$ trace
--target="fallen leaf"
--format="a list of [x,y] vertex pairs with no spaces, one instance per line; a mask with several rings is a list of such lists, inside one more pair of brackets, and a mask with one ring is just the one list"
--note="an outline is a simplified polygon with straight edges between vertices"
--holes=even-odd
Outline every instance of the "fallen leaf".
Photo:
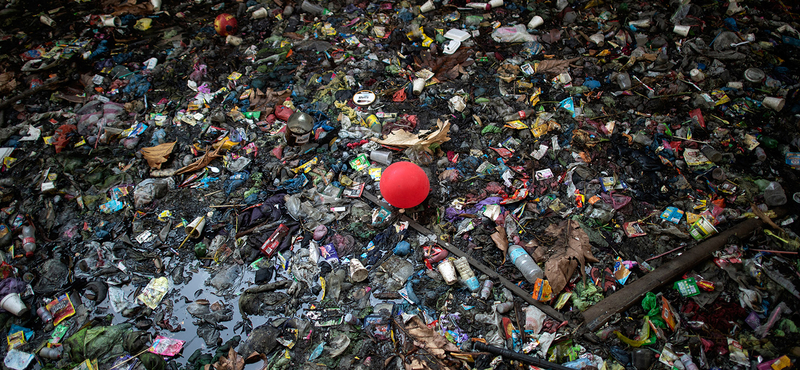
[[222,356],[217,363],[210,365],[205,365],[205,370],[244,370],[245,360],[231,347],[228,352],[228,356]]
[[497,225],[496,228],[497,232],[491,234],[491,238],[499,249],[503,252],[504,259],[502,263],[505,263],[505,257],[507,253],[509,243],[505,229],[501,226]]
[[141,152],[151,168],[160,169],[162,164],[167,161],[168,157],[172,152],[176,142],[166,143],[162,144],[152,147],[142,148]]
[[550,247],[540,245],[533,254],[534,258],[538,260],[545,259],[545,275],[551,286],[553,295],[560,293],[579,266],[582,273],[586,262],[600,262],[591,254],[591,246],[589,238],[578,222],[570,220],[565,220],[558,224],[551,224],[544,232],[545,236],[556,240]]
[[218,153],[222,148],[222,146],[218,146],[216,150],[212,151],[207,148],[206,153],[196,161],[180,169],[175,174],[178,175],[189,172],[194,172],[205,168],[212,160],[223,156]]
[[444,122],[444,124],[440,119],[437,123],[438,129],[434,131],[426,130],[421,130],[417,135],[404,130],[396,130],[387,135],[384,140],[372,138],[372,140],[380,144],[385,145],[399,147],[404,147],[419,146],[429,153],[432,153],[430,146],[435,143],[443,143],[450,140],[449,135],[450,124],[449,120]]

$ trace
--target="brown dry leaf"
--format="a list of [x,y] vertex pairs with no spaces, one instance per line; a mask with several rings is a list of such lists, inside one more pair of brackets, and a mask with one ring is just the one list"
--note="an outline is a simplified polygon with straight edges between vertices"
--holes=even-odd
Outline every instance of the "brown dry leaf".
[[491,234],[491,238],[499,249],[503,252],[504,259],[502,263],[505,263],[506,256],[508,249],[509,242],[507,237],[507,233],[503,227],[498,225],[496,228],[497,232]]
[[172,152],[176,142],[166,143],[151,147],[142,148],[141,152],[151,168],[160,169],[162,164],[167,161],[167,159]]
[[557,75],[563,73],[567,71],[571,62],[572,63],[580,58],[574,58],[567,60],[556,60],[554,59],[544,60],[537,64],[535,68],[536,73],[547,73]]
[[227,357],[224,356],[220,358],[218,362],[212,365],[206,365],[204,370],[244,370],[245,360],[231,347],[229,350]]
[[223,157],[219,153],[223,146],[219,145],[213,152],[208,147],[203,156],[194,162],[180,169],[176,172],[176,176],[184,173],[197,171],[204,168],[216,158]]
[[[579,223],[571,220],[567,220],[557,224],[551,224],[545,231],[545,235],[557,239],[551,247],[540,246],[534,253],[535,256],[542,256],[546,259],[545,266],[545,275],[552,288],[553,295],[560,293],[580,265],[582,273],[586,262],[599,262],[591,253],[591,246],[589,238],[585,231],[580,227]],[[541,251],[544,247],[547,251]]]
[[426,68],[435,73],[434,77],[441,82],[458,77],[457,69],[455,70],[456,74],[452,73],[453,68],[463,64],[466,65],[472,64],[466,60],[471,54],[471,50],[467,49],[460,49],[453,54],[436,57],[431,55],[430,51],[425,51],[414,57],[415,64],[422,68]]
[[14,72],[6,72],[1,74],[0,75],[0,92],[9,93],[17,87],[18,83],[15,78]]
[[449,120],[444,122],[444,124],[440,119],[437,123],[437,131],[421,130],[418,135],[404,130],[395,130],[388,135],[382,140],[373,138],[372,140],[380,144],[385,145],[399,147],[409,147],[418,145],[429,153],[434,153],[430,150],[430,146],[435,143],[443,143],[450,140],[449,135],[450,124]]

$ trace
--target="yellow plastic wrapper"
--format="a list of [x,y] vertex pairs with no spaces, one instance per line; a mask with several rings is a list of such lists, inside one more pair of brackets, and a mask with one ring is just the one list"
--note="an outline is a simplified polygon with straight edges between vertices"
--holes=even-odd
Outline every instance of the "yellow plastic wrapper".
[[631,339],[626,337],[618,331],[614,331],[614,332],[620,340],[629,345],[637,348],[643,345],[648,345],[656,343],[655,336],[651,337],[650,330],[649,317],[645,316],[645,320],[637,338],[640,339]]
[[151,27],[152,23],[152,19],[148,18],[142,18],[138,20],[134,26],[134,28],[140,31],[145,31],[149,29]]
[[136,297],[151,309],[155,309],[169,290],[169,280],[165,277],[160,277],[150,281],[148,285],[143,290],[141,294]]

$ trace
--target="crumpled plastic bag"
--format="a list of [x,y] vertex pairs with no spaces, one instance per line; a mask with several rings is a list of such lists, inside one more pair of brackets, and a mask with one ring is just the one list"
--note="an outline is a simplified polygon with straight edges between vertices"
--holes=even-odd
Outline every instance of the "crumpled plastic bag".
[[70,358],[73,362],[80,362],[86,359],[97,359],[101,362],[106,359],[118,356],[124,354],[123,341],[123,337],[125,333],[130,331],[133,325],[129,323],[125,323],[112,326],[104,326],[89,328],[84,328],[71,336],[64,342],[68,347]]
[[527,42],[533,42],[537,41],[537,37],[529,33],[528,32],[526,26],[522,24],[519,24],[515,26],[501,27],[494,30],[491,36],[494,41],[506,43]]

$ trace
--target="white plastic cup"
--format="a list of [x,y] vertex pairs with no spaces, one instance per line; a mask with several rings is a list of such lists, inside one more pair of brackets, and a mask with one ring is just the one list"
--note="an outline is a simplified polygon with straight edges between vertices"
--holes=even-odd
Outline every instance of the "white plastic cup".
[[762,102],[764,106],[769,108],[778,112],[782,110],[785,104],[785,99],[778,97],[765,97]]
[[358,259],[351,259],[349,267],[350,273],[350,277],[351,281],[356,282],[361,282],[365,280],[368,276],[369,272]]
[[412,85],[413,92],[418,95],[422,92],[425,86],[426,81],[422,78],[417,78],[413,80]]
[[491,0],[489,3],[489,4],[492,8],[496,8],[500,7],[504,5],[504,1],[502,0]]
[[429,0],[420,6],[420,12],[425,13],[431,11],[435,9],[435,6],[432,0]]
[[10,293],[3,298],[0,302],[0,307],[16,316],[20,316],[27,310],[26,306],[18,293]]
[[150,2],[153,6],[154,13],[155,12],[159,12],[161,8],[162,2],[162,0],[150,0]]
[[380,150],[375,150],[370,153],[370,159],[373,161],[379,162],[379,163],[387,165],[391,164],[392,161],[391,156],[392,153],[388,151]]
[[200,237],[205,225],[208,216],[202,216],[194,219],[190,224],[185,227],[185,230],[188,236],[193,239]]
[[700,70],[696,68],[690,71],[690,77],[694,82],[698,82],[702,81],[706,78],[705,77],[704,73]]
[[103,25],[107,27],[120,27],[121,25],[121,21],[118,17],[110,15],[101,15],[100,19]]
[[673,29],[673,32],[682,36],[688,36],[689,32],[690,32],[691,26],[679,25],[675,25]]
[[527,25],[528,29],[535,29],[543,24],[544,22],[543,18],[540,16],[536,15],[531,19]]
[[266,18],[268,15],[268,11],[264,8],[260,8],[252,13],[251,18],[253,19],[257,19]]
[[438,265],[438,269],[440,273],[444,279],[447,285],[451,285],[455,284],[458,280],[455,267],[453,263],[450,259],[445,259]]

